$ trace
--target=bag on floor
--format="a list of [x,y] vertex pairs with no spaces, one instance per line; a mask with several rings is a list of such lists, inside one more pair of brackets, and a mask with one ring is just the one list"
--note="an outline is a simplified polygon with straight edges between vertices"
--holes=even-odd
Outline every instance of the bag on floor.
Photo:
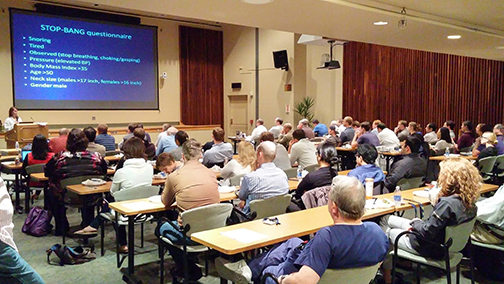
[[40,237],[48,234],[52,230],[52,226],[50,223],[52,216],[50,211],[43,209],[39,207],[33,207],[30,211],[26,219],[22,228],[22,232],[34,236]]
[[47,255],[47,260],[48,264],[53,264],[50,259],[50,255],[54,252],[59,259],[59,265],[62,266],[66,264],[72,265],[77,264],[88,262],[96,258],[96,254],[94,252],[94,248],[83,248],[82,246],[78,246],[74,248],[72,248],[65,246],[62,247],[60,244],[56,244],[46,251]]

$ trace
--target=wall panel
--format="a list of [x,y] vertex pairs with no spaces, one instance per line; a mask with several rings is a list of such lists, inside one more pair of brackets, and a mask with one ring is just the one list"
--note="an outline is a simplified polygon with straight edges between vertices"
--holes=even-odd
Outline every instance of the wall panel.
[[438,126],[447,120],[454,120],[458,126],[465,120],[471,120],[476,123],[483,122],[492,124],[504,122],[504,62],[428,52],[353,42],[344,45],[343,76],[343,113],[360,121],[380,119],[393,129],[400,119],[417,122],[424,126],[430,122],[435,122]]

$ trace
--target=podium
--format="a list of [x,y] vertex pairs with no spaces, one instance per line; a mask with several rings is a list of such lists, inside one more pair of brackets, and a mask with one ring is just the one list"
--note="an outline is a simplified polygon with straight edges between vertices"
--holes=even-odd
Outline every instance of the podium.
[[46,123],[41,123],[39,124],[30,122],[26,123],[21,121],[21,123],[15,124],[13,129],[5,133],[5,139],[8,149],[15,148],[16,141],[19,142],[19,146],[22,147],[32,142],[34,137],[38,134],[42,134],[48,138],[48,127]]

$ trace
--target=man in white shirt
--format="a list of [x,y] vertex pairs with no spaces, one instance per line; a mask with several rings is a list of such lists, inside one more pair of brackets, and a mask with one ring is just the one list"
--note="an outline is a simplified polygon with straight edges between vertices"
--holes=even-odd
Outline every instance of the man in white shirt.
[[224,130],[220,127],[216,127],[212,132],[212,138],[214,143],[211,148],[204,153],[203,158],[203,163],[206,167],[210,168],[217,164],[220,168],[224,167],[226,159],[231,161],[233,154],[233,146],[229,143],[223,142],[225,135]]
[[281,133],[283,129],[282,123],[283,125],[283,119],[279,117],[278,116],[275,120],[275,124],[274,126],[270,128],[269,132],[273,133],[274,139],[277,139]]
[[22,259],[14,242],[13,237],[13,232],[14,224],[12,223],[13,209],[12,203],[3,179],[0,177],[0,283],[28,283],[41,284],[45,283],[38,273],[24,260]]
[[425,129],[426,133],[424,136],[424,141],[428,143],[433,143],[438,141],[438,138],[436,133],[437,129],[437,127],[435,123],[429,123],[426,127]]
[[291,165],[294,165],[296,161],[300,167],[304,167],[318,163],[316,155],[316,148],[314,144],[309,141],[310,140],[305,137],[305,133],[302,129],[298,129],[293,132],[293,139],[289,144],[289,149],[290,159]]
[[378,134],[378,138],[380,142],[380,145],[389,148],[399,148],[400,146],[400,142],[398,138],[392,130],[388,129],[384,123],[380,123],[377,127],[379,133]]
[[253,141],[257,141],[258,143],[261,133],[268,131],[266,127],[262,124],[264,124],[264,121],[261,119],[257,119],[256,124],[256,128],[252,131],[251,135],[246,137],[246,141],[253,142]]

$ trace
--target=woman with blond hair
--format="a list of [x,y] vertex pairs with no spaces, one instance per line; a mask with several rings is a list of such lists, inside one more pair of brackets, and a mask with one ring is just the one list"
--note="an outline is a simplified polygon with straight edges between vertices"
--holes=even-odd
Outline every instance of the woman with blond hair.
[[250,172],[255,170],[256,158],[256,154],[253,146],[250,142],[242,141],[238,145],[238,153],[239,157],[228,162],[224,167],[221,172],[221,178],[227,179]]
[[491,132],[484,132],[481,137],[481,145],[484,145],[485,148],[481,150],[479,154],[478,155],[478,161],[484,158],[498,155],[498,151],[495,146],[498,143],[497,138],[495,134]]
[[[440,173],[437,181],[439,192],[432,213],[427,219],[423,220],[416,218],[411,220],[392,215],[388,220],[388,226],[387,233],[393,245],[397,237],[400,233],[406,230],[412,231],[416,234],[409,234],[400,238],[398,244],[399,248],[415,254],[439,259],[443,257],[443,251],[429,242],[440,243],[444,243],[445,239],[445,228],[467,222],[475,218],[477,210],[475,203],[479,196],[480,184],[482,180],[476,167],[467,160],[462,158],[450,158],[440,163]],[[391,283],[390,279],[391,259],[387,259],[384,263],[384,275],[386,283]]]

